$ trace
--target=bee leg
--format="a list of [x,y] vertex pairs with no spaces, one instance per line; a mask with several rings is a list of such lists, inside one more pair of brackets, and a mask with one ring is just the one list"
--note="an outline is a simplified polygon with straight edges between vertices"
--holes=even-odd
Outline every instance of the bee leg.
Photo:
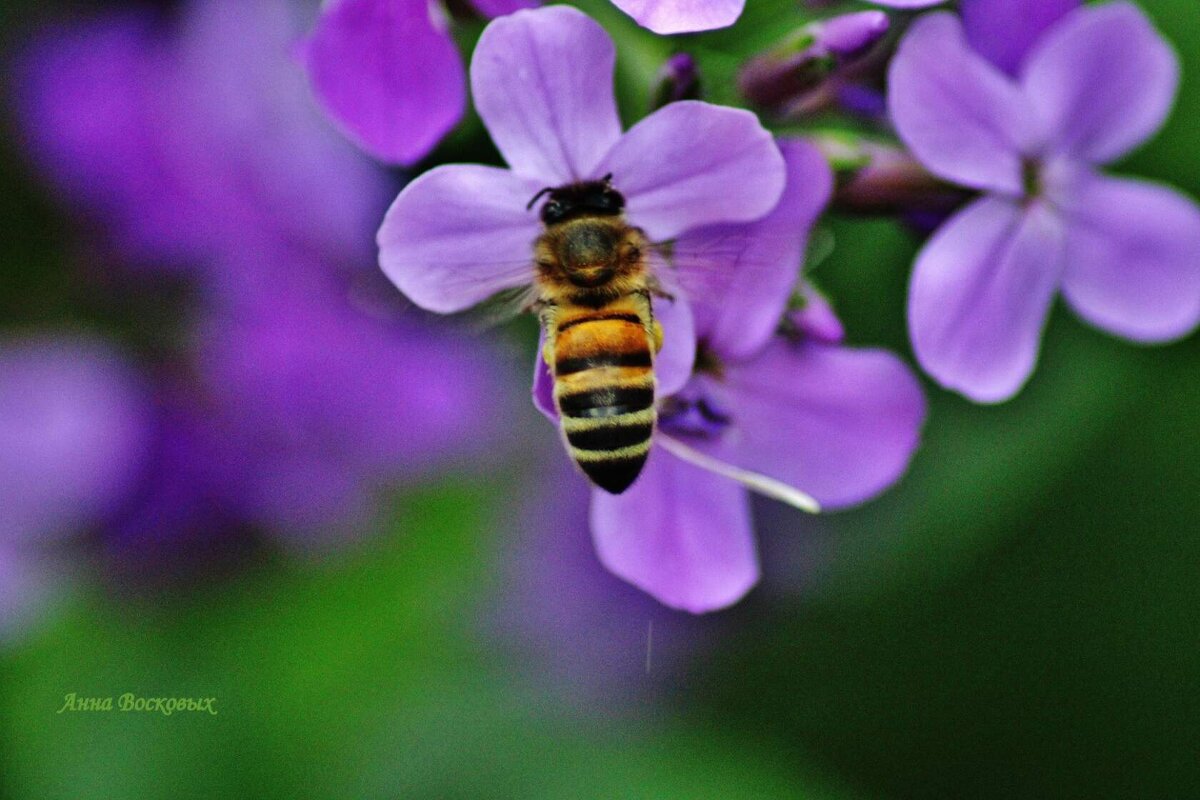
[[653,320],[651,331],[652,335],[654,351],[656,354],[662,349],[663,343],[663,330],[661,324],[658,320]]
[[542,349],[542,358],[546,365],[548,366],[554,363],[554,352],[552,343],[548,338],[544,343]]
[[659,285],[654,285],[649,288],[650,294],[655,297],[661,298],[671,302],[675,302],[675,295],[667,291]]

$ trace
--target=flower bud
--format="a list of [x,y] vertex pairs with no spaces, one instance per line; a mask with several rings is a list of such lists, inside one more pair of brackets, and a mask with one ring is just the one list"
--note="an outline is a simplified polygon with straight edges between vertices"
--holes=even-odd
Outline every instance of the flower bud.
[[652,99],[652,108],[657,109],[675,101],[699,99],[701,95],[699,76],[695,62],[691,55],[686,53],[677,53],[668,58],[659,70],[656,81],[656,86]]
[[770,109],[780,110],[802,96],[813,92],[842,67],[861,58],[888,32],[888,17],[883,12],[872,11],[842,15],[806,25],[795,32],[782,43],[766,53],[752,59],[744,65],[739,76],[739,87],[744,95],[755,104]]
[[826,136],[816,142],[840,176],[833,203],[839,210],[864,214],[940,214],[954,209],[967,197],[966,193],[940,180],[930,173],[905,150],[884,143]]

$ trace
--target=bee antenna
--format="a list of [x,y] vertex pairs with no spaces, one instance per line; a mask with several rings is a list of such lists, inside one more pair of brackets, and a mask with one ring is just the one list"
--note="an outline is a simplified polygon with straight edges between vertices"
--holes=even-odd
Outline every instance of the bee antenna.
[[610,188],[611,188],[611,184],[613,176],[613,173],[610,172],[601,178],[601,182]]
[[548,193],[554,191],[554,187],[545,187],[536,193],[526,206],[526,211],[531,210],[535,203],[542,197]]

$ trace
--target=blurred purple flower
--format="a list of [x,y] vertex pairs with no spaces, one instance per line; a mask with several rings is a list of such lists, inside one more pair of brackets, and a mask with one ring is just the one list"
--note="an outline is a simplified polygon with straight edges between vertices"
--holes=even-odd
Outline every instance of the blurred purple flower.
[[0,341],[0,640],[14,635],[25,626],[53,592],[60,571],[54,563],[56,546],[67,536],[78,533],[118,504],[144,466],[149,431],[148,404],[141,384],[130,367],[111,348],[95,340],[62,334],[42,335]]
[[[315,94],[324,109],[349,138],[374,157],[388,163],[411,165],[425,156],[460,121],[466,105],[465,77],[461,56],[448,30],[449,20],[426,0],[333,0],[325,4],[304,52],[304,59]],[[535,4],[526,0],[474,0],[473,5],[483,15],[494,18]]]
[[[494,419],[512,413],[493,352],[447,330],[436,336],[415,314],[397,315],[382,305],[375,312],[355,305],[345,291],[320,278],[315,268],[298,272],[313,276],[250,291],[211,313],[200,338],[200,375],[211,391],[212,413],[225,439],[239,443],[237,487],[246,517],[293,543],[306,546],[340,528],[354,534],[375,507],[374,495],[396,477],[411,480],[443,470],[458,457],[484,454],[496,443]],[[295,268],[303,256],[284,253],[279,261]]]
[[384,204],[387,180],[328,127],[309,98],[303,72],[290,56],[299,27],[287,0],[249,0],[237,3],[191,0],[171,23],[152,14],[124,12],[43,31],[20,54],[14,75],[19,117],[31,154],[70,203],[77,203],[99,218],[126,254],[155,268],[213,268],[228,255],[254,251],[263,241],[288,240],[340,261],[364,260],[369,252],[363,234]]
[[394,479],[427,475],[491,443],[491,413],[501,413],[506,396],[496,360],[408,309],[403,313],[354,295],[375,272],[351,280],[340,267],[370,254],[371,235],[386,200],[383,173],[328,128],[309,99],[302,70],[290,60],[296,27],[285,0],[192,0],[170,28],[155,17],[120,15],[42,35],[22,58],[24,118],[35,154],[73,200],[100,214],[136,255],[157,263],[168,255],[204,269],[202,303],[186,318],[193,327],[181,342],[189,349],[158,369],[150,459],[153,463],[103,525],[103,544],[129,570],[172,571],[244,545],[252,528],[299,547],[319,548],[362,533],[377,509],[376,495]]
[[[557,186],[613,174],[613,183],[625,197],[628,218],[656,241],[667,240],[690,228],[713,223],[748,221],[762,216],[776,204],[784,185],[784,164],[772,139],[751,113],[687,100],[666,105],[622,135],[612,85],[615,53],[612,41],[598,24],[574,8],[561,6],[513,14],[489,24],[476,49],[470,73],[478,112],[512,170],[472,165],[446,165],[427,172],[406,187],[389,210],[378,234],[381,267],[391,280],[417,305],[443,314],[463,310],[500,291],[532,283],[532,244],[542,229],[537,213],[527,207],[530,198],[545,186]],[[655,303],[669,337],[655,364],[661,391],[676,391],[687,379],[695,352],[690,312],[681,299],[673,304]]]
[[960,20],[947,13],[920,18],[904,39],[891,69],[889,102],[899,134],[919,160],[937,176],[986,193],[943,225],[917,258],[909,298],[909,324],[916,354],[923,367],[939,382],[979,402],[1000,402],[1017,393],[1034,369],[1042,330],[1058,288],[1080,317],[1119,336],[1142,342],[1168,341],[1188,334],[1200,320],[1200,208],[1190,199],[1165,186],[1102,176],[1096,168],[1122,157],[1161,127],[1172,105],[1179,78],[1178,59],[1140,10],[1126,2],[1076,9],[1047,30],[1024,59],[1016,82],[969,48]]
[[147,402],[135,373],[110,347],[98,341],[63,335],[42,335],[21,339],[8,339],[0,344],[0,509],[0,542],[43,544],[49,539],[76,533],[120,498],[140,471],[147,434]]
[[[694,374],[681,389],[663,389],[655,444],[640,479],[621,496],[593,490],[590,522],[600,558],[610,570],[672,607],[699,613],[734,604],[757,582],[759,571],[746,487],[804,508],[806,493],[828,509],[856,504],[877,494],[901,477],[917,445],[926,407],[920,386],[902,362],[885,352],[839,348],[840,326],[818,297],[809,313],[793,319],[796,331],[812,326],[820,336],[788,339],[775,333],[789,300],[810,227],[828,202],[833,178],[816,148],[794,140],[782,145],[788,168],[788,186],[776,209],[755,224],[709,226],[683,234],[674,245],[679,285],[692,304],[700,346]],[[540,411],[555,420],[549,371],[539,357],[532,391]]]
[[350,543],[372,530],[381,500],[391,484],[436,476],[458,460],[487,453],[497,442],[491,415],[509,416],[514,398],[504,388],[488,350],[449,332],[433,336],[427,321],[364,310],[315,267],[303,268],[301,254],[280,252],[279,259],[297,272],[290,283],[245,289],[208,308],[197,332],[196,373],[185,380],[166,380],[160,388],[152,465],[122,508],[105,524],[104,545],[124,578],[177,578],[203,568],[220,566],[246,549],[249,531],[261,533],[295,551],[319,554]]

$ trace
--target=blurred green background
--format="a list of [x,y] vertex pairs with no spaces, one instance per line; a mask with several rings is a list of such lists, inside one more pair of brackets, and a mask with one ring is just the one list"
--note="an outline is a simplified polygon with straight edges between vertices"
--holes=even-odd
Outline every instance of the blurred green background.
[[[982,408],[928,387],[932,403],[924,445],[900,488],[861,509],[812,522],[766,504],[758,506],[765,582],[734,609],[695,621],[656,611],[683,655],[620,673],[620,684],[573,690],[587,675],[550,686],[542,648],[491,630],[490,615],[514,595],[511,560],[538,558],[537,548],[517,551],[514,503],[541,468],[536,458],[514,459],[499,481],[469,474],[398,493],[386,528],[357,548],[320,563],[273,558],[187,588],[131,597],[86,580],[34,631],[0,656],[0,796],[7,798],[583,798],[1183,798],[1200,796],[1200,375],[1200,337],[1160,348],[1138,348],[1086,328],[1062,309],[1055,312],[1034,381],[1013,403]],[[0,321],[7,325],[58,318],[54,298],[69,295],[65,214],[45,200],[10,136],[0,156]],[[838,219],[831,224],[837,247],[817,272],[856,344],[884,345],[906,354],[902,298],[917,238],[891,222]],[[1184,59],[1183,94],[1165,131],[1118,170],[1168,181],[1200,197],[1200,14],[1194,0],[1142,1]],[[634,105],[669,46],[647,38],[600,0],[581,3],[619,37],[625,109]],[[696,38],[707,78],[780,31],[779,3],[750,1],[747,15],[732,31]],[[83,696],[216,697],[217,714],[55,713],[71,691]],[[594,668],[643,660],[646,614],[618,621],[637,635],[618,639]],[[434,158],[486,147],[471,122]],[[10,42],[19,37],[27,4],[8,2],[0,15]],[[584,620],[580,638],[604,637]],[[523,365],[514,366],[513,385],[524,386]]]

